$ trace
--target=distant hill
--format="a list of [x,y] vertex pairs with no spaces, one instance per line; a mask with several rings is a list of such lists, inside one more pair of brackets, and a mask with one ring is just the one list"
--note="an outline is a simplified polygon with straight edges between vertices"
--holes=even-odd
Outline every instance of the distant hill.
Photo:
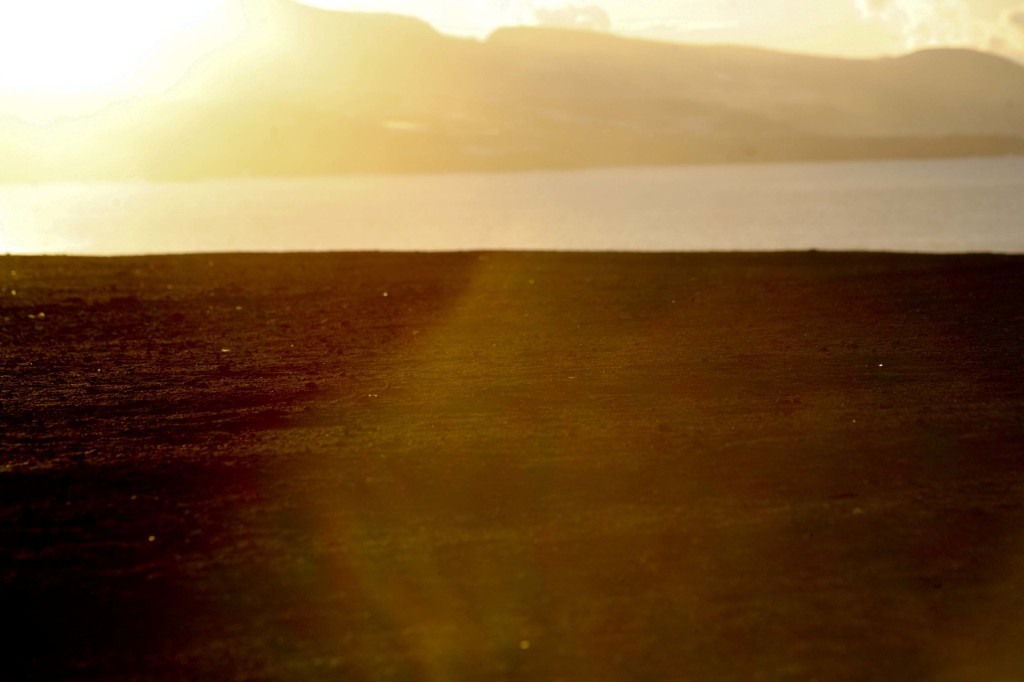
[[251,28],[238,42],[198,64],[187,79],[163,99],[125,102],[95,117],[41,128],[7,121],[0,125],[0,180],[26,180],[101,177],[180,179],[230,175],[295,175],[328,173],[566,168],[600,165],[955,156],[1024,153],[1024,68],[1003,58],[968,50],[931,50],[896,58],[853,60],[796,55],[736,46],[694,46],[636,40],[596,33],[536,28],[502,28],[484,42],[445,37],[420,20],[389,15],[329,12],[280,0],[248,0]]

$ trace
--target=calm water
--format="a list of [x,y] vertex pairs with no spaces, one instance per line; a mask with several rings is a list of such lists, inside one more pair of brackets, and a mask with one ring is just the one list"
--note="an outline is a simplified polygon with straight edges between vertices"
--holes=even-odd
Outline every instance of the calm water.
[[523,249],[634,250],[778,250],[783,249],[1024,252],[1024,157],[989,159],[624,169],[506,174],[217,180],[194,183],[92,183],[41,185],[0,185],[0,253],[118,254],[233,251]]

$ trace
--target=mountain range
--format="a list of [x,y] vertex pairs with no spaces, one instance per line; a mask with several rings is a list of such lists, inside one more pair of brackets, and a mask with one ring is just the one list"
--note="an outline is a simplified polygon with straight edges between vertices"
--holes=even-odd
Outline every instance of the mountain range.
[[185,79],[165,95],[121,102],[96,115],[38,126],[8,118],[0,122],[0,180],[33,180],[100,178],[188,179],[246,175],[304,175],[355,172],[484,171],[617,165],[962,156],[1024,153],[1024,66],[993,55],[962,49],[933,49],[898,57],[858,60],[790,54],[739,46],[700,46],[644,41],[595,32],[525,27],[500,29],[484,41],[447,37],[417,19],[392,15],[332,12],[281,0],[246,0],[251,28],[238,40],[196,64]]

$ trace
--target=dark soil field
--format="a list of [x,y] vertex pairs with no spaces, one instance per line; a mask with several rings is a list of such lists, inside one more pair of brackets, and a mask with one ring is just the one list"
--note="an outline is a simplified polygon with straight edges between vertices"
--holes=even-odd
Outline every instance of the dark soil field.
[[0,679],[179,680],[983,680],[1024,680],[1024,257],[857,254],[464,254],[231,255],[119,258],[0,257],[0,604],[4,621]]

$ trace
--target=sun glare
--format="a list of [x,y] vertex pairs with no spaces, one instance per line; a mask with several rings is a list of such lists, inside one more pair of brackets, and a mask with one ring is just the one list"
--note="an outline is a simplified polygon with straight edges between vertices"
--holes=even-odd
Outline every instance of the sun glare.
[[[28,0],[16,2],[0,2],[0,116],[8,115],[42,125],[61,118],[88,115],[124,97],[158,94],[174,86],[197,60],[243,33],[247,24],[245,0],[172,0],[140,2],[136,0]],[[500,24],[514,22],[509,3],[498,0],[473,2],[407,0],[299,0],[306,4],[324,9],[384,12],[417,16],[447,33],[482,36]]]
[[[129,0],[27,0],[16,2],[0,2],[0,96],[89,96],[132,93],[166,87],[167,81],[181,75],[197,57],[241,32],[246,22],[240,0],[179,0],[156,2]],[[416,15],[443,30],[464,34],[483,33],[512,18],[505,2],[428,2],[409,0],[305,0],[305,4],[328,9],[387,12]]]
[[[0,3],[0,92],[23,96],[68,96],[137,91],[154,78],[153,71],[185,69],[188,65],[180,62],[209,47],[200,43],[222,39],[230,33],[228,0],[175,0],[171,2],[141,2],[133,0],[32,0]],[[186,44],[174,45],[180,39]]]

